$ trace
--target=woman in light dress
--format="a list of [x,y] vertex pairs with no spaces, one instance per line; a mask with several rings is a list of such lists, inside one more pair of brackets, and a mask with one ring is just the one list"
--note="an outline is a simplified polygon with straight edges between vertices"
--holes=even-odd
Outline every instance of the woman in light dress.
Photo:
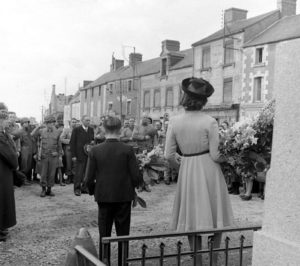
[[[214,90],[211,84],[204,79],[192,78],[187,78],[182,81],[182,88],[184,92],[181,103],[185,110],[183,114],[173,117],[169,124],[167,135],[165,155],[170,164],[179,170],[177,189],[174,202],[171,225],[172,229],[180,232],[197,231],[208,229],[225,227],[233,225],[233,214],[225,180],[220,167],[219,163],[225,160],[218,150],[219,140],[218,125],[215,119],[201,111],[204,106],[207,102],[207,98],[211,96]],[[214,247],[219,247],[221,240],[221,234],[214,234]],[[176,150],[179,148],[182,154],[181,165],[176,159]],[[192,237],[189,237],[189,243],[192,250],[193,244]],[[197,256],[198,264],[196,265],[201,265],[201,256]],[[201,248],[201,240],[199,236],[197,246]],[[217,262],[217,254],[213,259],[215,266]]]

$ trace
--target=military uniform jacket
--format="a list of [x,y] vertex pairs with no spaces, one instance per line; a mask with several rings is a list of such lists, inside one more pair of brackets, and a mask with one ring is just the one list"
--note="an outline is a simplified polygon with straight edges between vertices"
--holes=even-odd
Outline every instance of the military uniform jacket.
[[[49,157],[55,157],[59,155],[62,155],[62,148],[60,140],[60,136],[61,132],[59,132],[55,127],[51,130],[46,129],[48,128],[44,128],[38,131],[37,131],[36,135],[40,137],[40,142],[41,148],[40,146],[41,152],[41,159]],[[53,154],[58,153],[56,156]]]

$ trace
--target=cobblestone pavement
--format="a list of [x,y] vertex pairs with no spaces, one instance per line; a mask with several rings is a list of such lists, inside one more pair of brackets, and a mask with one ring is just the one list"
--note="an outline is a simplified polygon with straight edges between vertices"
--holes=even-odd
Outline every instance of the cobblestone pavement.
[[[39,185],[35,184],[20,188],[16,188],[15,193],[18,224],[10,230],[10,238],[5,242],[0,242],[0,265],[28,266],[57,265],[64,265],[67,253],[74,237],[79,228],[86,227],[91,234],[98,249],[97,206],[92,196],[85,194],[80,197],[76,197],[73,193],[73,187],[69,185],[65,187],[55,186],[53,190],[56,196],[41,198],[39,197],[40,189]],[[160,184],[153,187],[151,193],[144,192],[139,195],[147,201],[147,209],[144,209],[139,206],[133,209],[132,214],[131,235],[164,233],[168,231],[169,221],[171,216],[172,206],[176,185],[174,184],[167,186],[164,184]],[[263,201],[255,196],[251,201],[241,201],[239,197],[231,195],[235,218],[235,224],[239,226],[254,225],[261,224],[263,211]],[[147,242],[150,252],[158,252],[161,240]],[[135,241],[130,244],[131,254],[136,255],[140,254],[140,247],[142,244]],[[171,239],[166,241],[167,245],[175,248],[178,239]],[[183,265],[191,265],[191,259],[187,258],[183,261]],[[246,256],[246,265],[250,264],[251,252]],[[183,242],[184,250],[188,248],[186,239],[179,239]],[[252,234],[248,233],[246,241],[252,242]],[[146,265],[158,265],[156,261]],[[167,262],[166,265],[174,265],[174,262]],[[236,243],[238,236],[233,235],[233,239],[236,238]],[[113,245],[113,255],[116,248]],[[233,266],[236,259],[233,257]],[[115,259],[112,264],[115,265]]]

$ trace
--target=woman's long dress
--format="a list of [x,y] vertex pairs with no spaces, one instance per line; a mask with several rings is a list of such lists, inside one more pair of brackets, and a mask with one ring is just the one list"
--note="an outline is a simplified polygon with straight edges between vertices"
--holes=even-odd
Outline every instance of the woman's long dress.
[[167,158],[171,164],[175,165],[175,153],[178,146],[183,154],[194,154],[208,150],[210,152],[202,155],[187,157],[182,157],[179,173],[177,188],[173,209],[171,225],[172,229],[178,231],[195,231],[214,228],[220,228],[233,225],[233,214],[225,180],[218,162],[219,156],[218,147],[219,143],[218,126],[216,120],[200,111],[186,111],[184,114],[174,117],[170,122],[167,134],[166,149],[165,153]]

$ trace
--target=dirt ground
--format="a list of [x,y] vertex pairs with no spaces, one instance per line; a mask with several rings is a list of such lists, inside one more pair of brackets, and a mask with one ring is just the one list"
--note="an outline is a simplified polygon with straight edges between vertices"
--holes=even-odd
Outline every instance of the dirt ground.
[[[75,235],[78,230],[83,227],[87,228],[93,239],[98,251],[97,206],[92,196],[85,194],[80,197],[76,197],[73,193],[73,189],[72,184],[64,187],[55,186],[53,190],[55,197],[51,197],[39,198],[40,188],[38,184],[16,188],[15,193],[18,225],[10,229],[10,238],[5,242],[0,242],[0,265],[24,266],[63,265]],[[146,200],[148,206],[145,210],[139,206],[133,209],[132,214],[131,231],[131,235],[152,234],[169,232],[169,222],[171,215],[173,200],[176,187],[176,183],[169,186],[163,184],[152,186],[152,193],[143,192],[139,195]],[[263,212],[263,201],[259,198],[255,197],[250,201],[241,201],[239,197],[231,195],[231,199],[235,217],[235,225],[239,226],[254,225],[261,224]],[[158,239],[147,244],[151,254],[159,254],[159,245],[162,241]],[[143,243],[139,243],[135,241],[130,244],[130,254],[137,255],[141,254],[141,247]],[[187,239],[176,239],[166,240],[167,245],[176,248],[176,241],[182,240],[184,249],[188,251]],[[246,263],[243,265],[250,265],[251,261],[251,253],[249,250],[245,257]],[[246,233],[246,243],[252,241],[252,233]],[[185,258],[182,265],[191,265],[191,258]],[[234,265],[239,253],[235,254],[230,265]],[[238,243],[238,235],[233,235],[230,239],[235,239]],[[165,265],[174,265],[175,262],[166,261]],[[146,265],[158,265],[158,262],[153,262]],[[113,247],[113,254],[115,254],[115,247]],[[113,265],[115,265],[115,259],[113,259]]]

